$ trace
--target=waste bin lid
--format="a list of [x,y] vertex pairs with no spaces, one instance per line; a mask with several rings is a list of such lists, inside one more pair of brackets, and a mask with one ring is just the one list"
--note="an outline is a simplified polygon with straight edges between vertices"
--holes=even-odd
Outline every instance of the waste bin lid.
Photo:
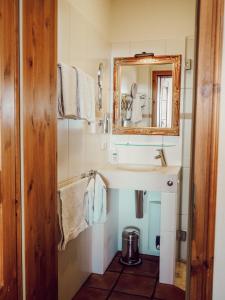
[[124,229],[122,234],[122,238],[125,239],[139,238],[140,234],[140,232],[139,228],[135,227],[132,227],[130,226],[125,228]]

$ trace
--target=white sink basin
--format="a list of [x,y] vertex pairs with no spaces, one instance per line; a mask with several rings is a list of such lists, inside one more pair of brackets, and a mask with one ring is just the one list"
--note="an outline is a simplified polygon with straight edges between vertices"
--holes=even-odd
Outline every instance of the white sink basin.
[[120,165],[116,165],[116,168],[120,170],[128,171],[133,172],[152,172],[159,171],[157,170],[161,167],[154,166],[144,165],[140,165],[130,164],[132,165],[124,164],[118,164]]
[[167,192],[176,193],[178,187],[180,172],[180,167],[174,166],[169,166],[165,167],[148,165],[122,164],[109,164],[98,170],[104,177],[108,184],[108,188],[119,189],[148,190],[152,191]]

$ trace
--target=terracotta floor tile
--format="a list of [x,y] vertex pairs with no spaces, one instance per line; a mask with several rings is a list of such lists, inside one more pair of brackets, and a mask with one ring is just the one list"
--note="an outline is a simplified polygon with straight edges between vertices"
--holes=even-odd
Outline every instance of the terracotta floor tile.
[[110,272],[106,271],[104,275],[94,274],[91,275],[87,281],[85,285],[85,287],[91,287],[104,289],[108,290],[112,289],[112,288],[120,274],[115,272]]
[[174,285],[181,289],[185,291],[186,289],[186,282],[187,268],[186,264],[182,262],[177,262],[176,264],[176,268],[175,281]]
[[159,262],[159,256],[156,256],[144,254],[140,254],[140,257],[145,260],[147,260]]
[[73,299],[74,300],[103,300],[107,299],[107,297],[109,293],[109,291],[97,289],[91,288],[83,287]]
[[123,292],[129,294],[137,295],[142,296],[151,297],[153,293],[156,280],[152,278],[148,277],[140,276],[141,275],[122,274],[114,290],[114,291]]
[[182,290],[174,286],[170,285],[162,284],[158,283],[156,289],[154,296],[154,297],[158,299],[169,300],[184,300],[185,298],[185,292]]
[[123,265],[121,265],[121,263],[119,261],[120,256],[116,256],[113,260],[109,267],[107,271],[120,272],[123,270]]
[[125,267],[123,272],[125,273],[132,274],[147,276],[149,276],[153,277],[158,278],[159,274],[159,263],[155,261],[145,260],[143,260],[141,265],[135,266],[127,266]]
[[111,296],[110,295],[109,300],[143,300],[150,299],[145,297],[132,295],[126,294],[125,294],[118,292],[113,292]]
[[122,251],[118,251],[115,256],[115,257],[118,256],[120,257],[122,253]]

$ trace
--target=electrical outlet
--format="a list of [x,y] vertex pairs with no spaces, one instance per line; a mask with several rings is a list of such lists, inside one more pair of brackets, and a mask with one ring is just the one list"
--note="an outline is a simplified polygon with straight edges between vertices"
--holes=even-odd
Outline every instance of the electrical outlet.
[[187,232],[186,231],[178,230],[177,231],[177,240],[180,241],[186,241],[187,237]]
[[185,62],[185,70],[191,70],[192,68],[192,60],[191,59],[187,59]]

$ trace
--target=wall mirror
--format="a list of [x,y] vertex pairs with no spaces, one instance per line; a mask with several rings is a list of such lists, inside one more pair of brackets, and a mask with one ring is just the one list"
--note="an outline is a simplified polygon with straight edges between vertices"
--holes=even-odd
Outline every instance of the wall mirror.
[[138,55],[134,57],[118,58],[114,58],[114,86],[113,109],[113,134],[129,134],[152,135],[179,135],[180,103],[180,87],[181,65],[181,55],[167,56]]

